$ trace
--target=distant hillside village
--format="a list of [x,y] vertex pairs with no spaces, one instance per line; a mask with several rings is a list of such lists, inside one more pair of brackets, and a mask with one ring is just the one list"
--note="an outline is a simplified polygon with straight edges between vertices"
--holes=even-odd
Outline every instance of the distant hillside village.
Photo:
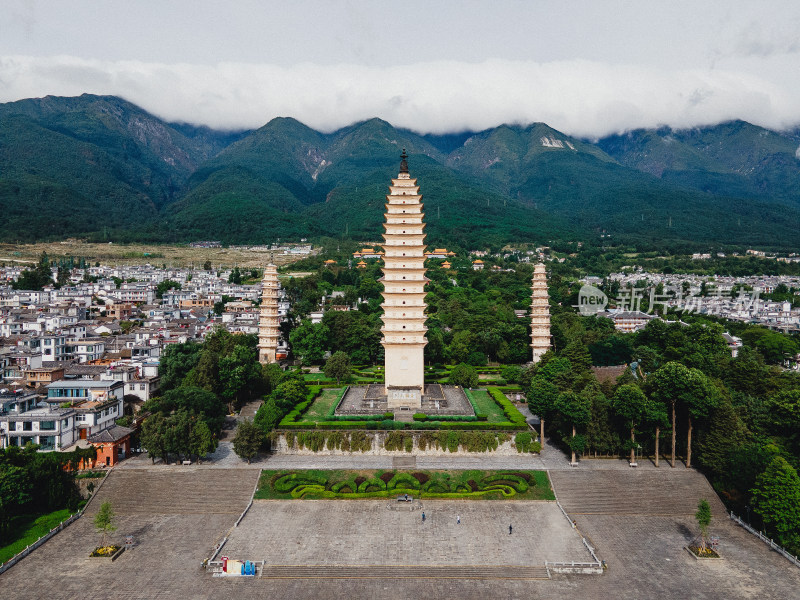
[[[192,269],[164,269],[144,265],[120,267],[97,266],[71,270],[70,281],[59,288],[49,285],[42,290],[15,290],[9,285],[23,274],[20,267],[3,267],[0,273],[0,322],[0,447],[37,443],[45,450],[68,450],[95,440],[122,440],[132,431],[114,424],[119,417],[135,414],[137,407],[159,392],[158,360],[167,346],[193,340],[200,341],[218,325],[232,332],[258,334],[260,280],[250,285],[228,281],[242,278],[237,269],[220,272]],[[281,319],[290,307],[282,295],[278,303]],[[277,358],[287,358],[286,345],[279,345]]]
[[800,333],[800,307],[793,307],[790,301],[769,299],[782,291],[800,288],[800,276],[754,276],[740,277],[718,276],[710,277],[702,275],[650,273],[639,268],[619,273],[613,273],[606,278],[586,276],[580,282],[609,289],[609,309],[595,314],[613,319],[617,329],[626,332],[638,331],[659,313],[672,312],[713,316],[748,324],[759,325],[786,333]]

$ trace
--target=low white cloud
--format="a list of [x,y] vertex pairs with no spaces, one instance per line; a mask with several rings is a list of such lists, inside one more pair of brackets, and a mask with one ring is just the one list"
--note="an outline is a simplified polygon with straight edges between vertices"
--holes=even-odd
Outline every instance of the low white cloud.
[[240,63],[203,65],[87,60],[68,56],[48,57],[0,56],[0,102],[49,95],[110,94],[120,96],[167,120],[188,122],[226,129],[257,128],[277,116],[291,116],[316,129],[328,132],[360,120],[378,116],[398,127],[433,133],[480,130],[504,123],[543,122],[567,134],[591,138],[642,127],[668,126],[683,128],[740,119],[774,129],[784,129],[800,123],[800,95],[792,78],[777,83],[749,73],[714,69],[661,70],[580,60],[543,63],[491,59],[477,64],[443,61],[382,68],[352,65],[323,66],[305,63],[291,67]]

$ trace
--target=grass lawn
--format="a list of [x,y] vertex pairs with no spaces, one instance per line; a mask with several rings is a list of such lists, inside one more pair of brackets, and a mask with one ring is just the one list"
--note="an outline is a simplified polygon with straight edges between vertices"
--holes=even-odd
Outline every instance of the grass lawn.
[[488,422],[506,422],[507,420],[501,407],[492,399],[487,390],[483,389],[477,389],[470,392],[477,408],[478,412],[486,414]]
[[324,382],[334,382],[336,379],[331,379],[326,377],[324,373],[307,373],[302,375],[305,381]]
[[353,499],[390,498],[406,493],[413,497],[488,500],[555,500],[546,471],[523,470],[424,470],[416,471],[372,470],[323,470],[313,469],[292,471],[274,470],[263,470],[254,499]]
[[40,516],[32,515],[25,515],[15,518],[11,524],[11,529],[7,538],[8,544],[0,548],[0,564],[5,562],[47,533],[72,514],[67,508]]
[[331,408],[338,399],[342,391],[342,388],[325,388],[315,400],[304,414],[299,418],[304,421],[325,421]]

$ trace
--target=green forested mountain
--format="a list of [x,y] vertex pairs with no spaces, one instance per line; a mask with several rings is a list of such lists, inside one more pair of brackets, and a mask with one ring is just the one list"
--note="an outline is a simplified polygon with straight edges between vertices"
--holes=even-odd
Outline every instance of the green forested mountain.
[[0,104],[0,233],[5,239],[27,240],[78,235],[94,238],[182,242],[211,238],[230,243],[258,243],[312,236],[347,236],[359,239],[380,239],[384,197],[391,177],[396,175],[401,149],[407,148],[412,175],[418,178],[425,201],[428,242],[472,246],[509,241],[541,242],[556,238],[592,238],[605,231],[613,239],[659,245],[674,242],[709,242],[796,246],[800,243],[800,162],[796,154],[798,132],[776,133],[740,121],[690,131],[641,130],[592,143],[567,136],[539,122],[528,126],[502,126],[481,132],[422,136],[375,118],[324,135],[291,118],[277,118],[251,132],[220,132],[184,124],[168,124],[120,98],[84,95],[76,98],[51,97]]
[[217,134],[191,127],[186,135],[134,105],[118,98],[84,95],[76,98],[50,97],[0,104],[0,215],[0,231],[5,239],[25,240],[103,232],[116,237],[129,235],[159,219],[159,210],[179,197],[190,174],[203,162],[218,151]]
[[800,206],[800,141],[795,133],[777,133],[740,121],[732,121],[712,127],[677,130],[666,128],[655,130],[638,130],[621,135],[607,137],[599,141],[598,145],[622,164],[653,175],[671,183],[719,195],[759,198],[786,203],[795,207]]

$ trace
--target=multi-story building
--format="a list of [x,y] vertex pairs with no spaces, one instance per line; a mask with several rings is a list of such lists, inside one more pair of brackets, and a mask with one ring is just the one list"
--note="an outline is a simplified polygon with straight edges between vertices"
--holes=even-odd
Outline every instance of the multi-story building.
[[6,448],[10,446],[24,446],[30,443],[40,445],[42,452],[63,449],[73,444],[77,440],[76,423],[76,411],[70,408],[62,408],[45,405],[37,405],[37,394],[17,394],[0,393],[0,447]]
[[123,407],[124,385],[123,381],[105,380],[86,380],[72,381],[62,380],[47,385],[48,394],[45,402],[51,406],[58,406],[62,408],[73,408],[76,412],[76,423],[79,438],[84,440],[88,436],[108,428],[113,425],[115,420],[123,416]]

